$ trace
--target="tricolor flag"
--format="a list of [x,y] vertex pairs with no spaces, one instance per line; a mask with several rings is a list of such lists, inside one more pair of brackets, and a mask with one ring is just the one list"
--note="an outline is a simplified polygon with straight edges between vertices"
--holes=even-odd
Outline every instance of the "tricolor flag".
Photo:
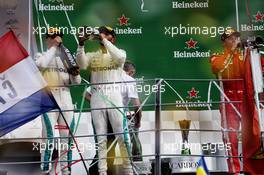
[[45,89],[46,85],[44,80],[34,62],[27,52],[19,42],[16,37],[12,30],[10,31],[0,38],[0,137],[34,119],[41,114],[48,111],[54,109],[59,107],[51,94]]
[[198,167],[197,168],[196,175],[210,175],[210,174],[207,167],[207,166],[203,155],[198,162]]

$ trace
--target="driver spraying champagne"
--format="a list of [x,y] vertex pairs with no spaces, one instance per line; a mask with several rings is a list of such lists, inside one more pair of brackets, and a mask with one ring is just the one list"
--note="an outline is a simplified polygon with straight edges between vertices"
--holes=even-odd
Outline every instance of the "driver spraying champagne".
[[[99,175],[107,175],[107,136],[103,134],[107,134],[107,121],[111,124],[114,133],[126,133],[116,135],[117,139],[123,159],[123,175],[132,175],[133,173],[131,163],[128,157],[130,155],[129,140],[129,134],[123,131],[127,126],[126,118],[124,115],[123,108],[117,108],[123,106],[121,93],[120,90],[120,84],[112,84],[93,85],[91,91],[91,112],[93,125],[97,136],[98,146],[98,156],[99,160],[98,165],[98,169]],[[77,62],[81,69],[89,68],[91,72],[91,83],[122,82],[122,69],[126,59],[126,52],[118,48],[114,45],[115,41],[115,33],[113,29],[107,26],[103,26],[99,28],[99,37],[100,49],[95,52],[89,52],[85,54],[84,49],[84,41],[91,37],[89,36],[85,36],[79,37],[79,45],[77,51]],[[112,108],[110,109],[104,109],[96,110],[96,108]]]

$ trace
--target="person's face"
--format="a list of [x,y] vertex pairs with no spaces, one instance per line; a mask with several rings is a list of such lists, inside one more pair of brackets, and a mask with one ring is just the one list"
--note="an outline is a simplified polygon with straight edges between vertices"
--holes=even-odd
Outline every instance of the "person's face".
[[240,43],[241,42],[240,37],[239,37],[235,35],[231,35],[231,36],[226,39],[225,38],[224,45],[225,47],[231,49],[229,48],[233,48],[237,47],[238,43]]
[[130,69],[126,72],[129,76],[134,77],[134,76],[136,72],[137,71],[133,68]]
[[46,38],[46,42],[47,46],[52,46],[53,42],[53,39],[51,37],[47,37],[49,38]]
[[106,39],[112,43],[114,44],[115,42],[115,37],[114,36],[110,34],[106,34]]
[[48,47],[49,48],[55,45],[56,46],[58,46],[61,42],[62,44],[62,38],[59,36],[53,36],[51,37],[47,37],[46,39],[46,43]]

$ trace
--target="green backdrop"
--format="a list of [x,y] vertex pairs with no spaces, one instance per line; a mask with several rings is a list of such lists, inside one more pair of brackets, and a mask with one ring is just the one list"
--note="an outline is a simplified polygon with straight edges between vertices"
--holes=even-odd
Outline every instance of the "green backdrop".
[[[230,27],[237,28],[236,11],[236,0],[137,0],[64,0],[64,5],[74,8],[67,11],[70,21],[74,27],[88,26],[95,27],[106,25],[112,26],[117,32],[117,46],[126,50],[128,59],[135,63],[137,70],[136,77],[147,79],[161,78],[168,79],[216,79],[211,70],[209,60],[209,56],[215,52],[220,52],[222,48],[220,40],[220,35],[225,27]],[[242,33],[242,38],[251,35],[263,35],[264,25],[263,21],[264,7],[264,1],[256,0],[246,1],[238,0],[238,7],[239,27]],[[208,86],[208,82],[200,81],[168,81],[172,86],[185,100],[193,102],[203,102],[207,100]],[[46,19],[50,26],[65,27],[70,27],[63,9],[58,11],[44,9],[43,12]],[[179,99],[171,89],[166,85],[166,90],[162,95],[162,103],[174,103]],[[66,34],[63,39],[65,45],[74,53],[77,47],[73,34]],[[80,104],[83,87],[73,87],[72,91],[74,103]],[[38,27],[37,18],[39,18],[41,26],[45,26],[41,10],[38,9],[40,15],[37,15],[35,5],[33,9],[35,27]],[[37,6],[43,5],[48,6],[60,5],[61,0],[42,0],[42,2],[37,1]],[[85,47],[86,51],[94,51],[99,45],[95,42],[88,41]],[[219,101],[219,93],[213,86],[212,90],[211,101]],[[163,109],[184,109],[173,105],[165,107]],[[88,71],[82,71],[82,77],[89,79]],[[155,104],[153,93],[147,104]],[[193,107],[190,109],[208,109],[204,107]],[[140,93],[142,101],[146,96],[144,93]],[[155,83],[153,81],[143,83],[146,85]],[[211,106],[216,109],[219,104],[215,104]],[[251,31],[252,26],[255,31]],[[153,107],[147,109],[153,109]]]

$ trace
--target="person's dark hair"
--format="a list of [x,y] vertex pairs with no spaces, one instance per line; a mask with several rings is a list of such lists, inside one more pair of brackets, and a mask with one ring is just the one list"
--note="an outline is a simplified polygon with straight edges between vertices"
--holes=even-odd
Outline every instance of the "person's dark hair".
[[240,33],[236,31],[236,30],[232,28],[228,28],[228,30],[227,28],[221,36],[221,41],[223,42],[228,38],[233,35],[237,36],[235,37],[240,37]]
[[115,38],[116,38],[116,35],[114,30],[112,30],[114,29],[108,26],[101,26],[100,28],[99,26],[99,30],[98,28],[99,33],[110,34]]
[[127,61],[126,61],[124,65],[124,69],[123,67],[124,71],[128,72],[130,69],[134,69],[135,70],[136,69],[135,64],[131,63],[133,62]]
[[48,30],[45,36],[45,38],[52,38],[53,39],[57,36],[63,37],[63,35],[62,31],[59,30],[61,29],[51,27],[49,28],[48,29]]

